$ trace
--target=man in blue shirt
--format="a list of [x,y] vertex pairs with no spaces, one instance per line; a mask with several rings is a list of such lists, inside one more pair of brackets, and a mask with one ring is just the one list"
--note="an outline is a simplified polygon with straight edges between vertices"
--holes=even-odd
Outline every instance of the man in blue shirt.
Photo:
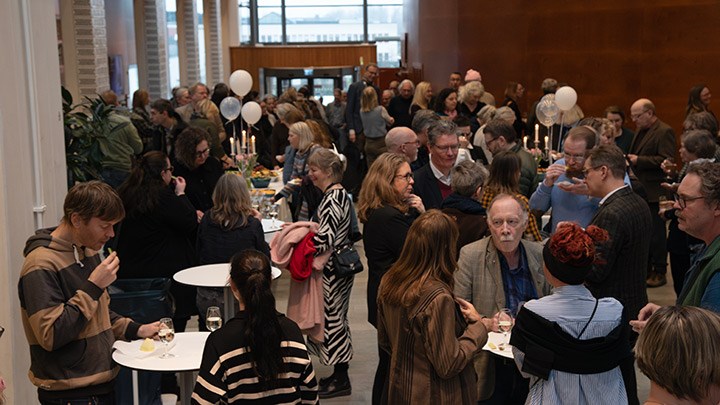
[[589,225],[598,208],[599,198],[589,197],[586,192],[579,191],[572,179],[583,178],[582,169],[588,151],[595,146],[596,135],[591,128],[584,126],[571,129],[563,145],[564,158],[549,166],[543,180],[530,198],[529,203],[531,209],[545,212],[552,208],[551,225],[551,233],[554,233],[558,223],[566,221],[575,222],[584,228]]

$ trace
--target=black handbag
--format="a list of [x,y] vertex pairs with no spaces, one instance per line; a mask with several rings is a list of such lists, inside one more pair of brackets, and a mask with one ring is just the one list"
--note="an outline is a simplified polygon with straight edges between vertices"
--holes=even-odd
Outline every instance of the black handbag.
[[364,269],[363,265],[360,259],[360,255],[353,245],[352,243],[334,249],[332,254],[336,273],[336,277],[341,278],[348,277],[360,272]]

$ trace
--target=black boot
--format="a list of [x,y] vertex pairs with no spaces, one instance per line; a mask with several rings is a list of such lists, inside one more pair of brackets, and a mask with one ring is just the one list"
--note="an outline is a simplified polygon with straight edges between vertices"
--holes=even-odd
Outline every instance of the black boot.
[[321,385],[319,393],[319,397],[323,399],[349,395],[351,394],[351,386],[349,378],[347,374],[341,374],[337,373],[332,376],[333,378],[325,386]]
[[319,379],[319,383],[320,389],[323,389],[333,381],[335,377],[335,374],[330,374],[332,375],[322,378]]

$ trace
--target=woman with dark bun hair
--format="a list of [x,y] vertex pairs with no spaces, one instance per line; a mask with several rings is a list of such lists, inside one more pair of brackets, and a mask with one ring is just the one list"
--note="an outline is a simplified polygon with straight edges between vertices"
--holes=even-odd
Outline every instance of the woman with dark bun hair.
[[523,375],[530,378],[530,391],[526,403],[579,404],[605,403],[628,404],[628,394],[636,397],[635,383],[626,387],[620,365],[626,360],[633,360],[629,342],[629,325],[627,316],[621,303],[613,298],[595,299],[583,283],[594,263],[602,259],[596,256],[596,244],[608,241],[608,232],[591,224],[586,230],[574,223],[561,222],[543,250],[545,278],[553,287],[553,294],[526,303],[519,311],[510,341],[516,363]]
[[271,290],[271,267],[269,259],[264,253],[250,249],[236,255],[231,259],[230,287],[239,304],[240,311],[221,328],[211,333],[206,341],[199,373],[192,397],[193,403],[217,403],[224,397],[227,403],[242,403],[251,401],[261,403],[318,403],[317,385],[311,361],[307,352],[303,336],[297,324],[276,311],[276,302]]

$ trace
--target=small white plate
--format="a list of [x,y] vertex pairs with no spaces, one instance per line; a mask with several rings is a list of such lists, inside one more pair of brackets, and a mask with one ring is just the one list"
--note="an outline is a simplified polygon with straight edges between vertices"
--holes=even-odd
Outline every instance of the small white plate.
[[488,332],[488,339],[485,345],[482,349],[490,352],[496,355],[512,359],[514,358],[512,351],[512,346],[506,343],[503,351],[499,349],[501,342],[509,342],[511,334],[509,332],[506,339],[502,333],[492,332]]

